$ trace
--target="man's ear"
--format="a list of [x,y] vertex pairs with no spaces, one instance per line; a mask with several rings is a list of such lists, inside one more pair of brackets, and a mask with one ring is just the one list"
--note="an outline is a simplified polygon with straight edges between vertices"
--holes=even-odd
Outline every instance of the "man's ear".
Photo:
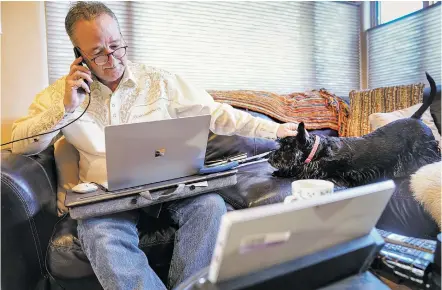
[[305,127],[304,123],[302,121],[298,126],[297,130],[298,132],[296,138],[298,142],[305,142],[307,138]]

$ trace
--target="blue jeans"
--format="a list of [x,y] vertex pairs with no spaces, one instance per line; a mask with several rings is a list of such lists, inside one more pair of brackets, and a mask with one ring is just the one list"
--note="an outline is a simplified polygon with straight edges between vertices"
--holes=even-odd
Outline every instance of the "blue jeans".
[[103,217],[99,217],[78,221],[78,235],[84,251],[90,262],[95,274],[104,289],[116,289],[120,290],[147,289],[151,290],[173,288],[196,272],[210,264],[222,215],[226,212],[226,206],[222,198],[216,194],[204,194],[196,196],[163,204],[162,210],[167,210],[174,221],[179,226],[175,236],[175,242],[168,279],[169,279],[167,288],[148,264],[148,259],[142,250],[138,247],[139,239],[137,227],[139,216],[139,211],[130,211]]

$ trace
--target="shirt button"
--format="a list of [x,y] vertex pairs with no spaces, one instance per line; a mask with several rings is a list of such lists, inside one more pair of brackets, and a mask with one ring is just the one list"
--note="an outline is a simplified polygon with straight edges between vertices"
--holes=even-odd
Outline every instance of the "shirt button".
[[116,114],[113,114],[113,117],[116,117]]
[[115,104],[112,104],[112,107],[115,107]]

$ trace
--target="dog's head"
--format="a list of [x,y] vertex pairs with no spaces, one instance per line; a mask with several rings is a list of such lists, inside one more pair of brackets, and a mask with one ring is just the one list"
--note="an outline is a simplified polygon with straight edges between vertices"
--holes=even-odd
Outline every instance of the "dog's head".
[[303,121],[299,125],[297,130],[298,132],[297,136],[293,137],[286,137],[278,140],[279,148],[271,153],[269,156],[268,162],[276,169],[289,170],[294,167],[298,166],[302,166],[309,155],[314,145],[315,137],[305,131],[305,127]]

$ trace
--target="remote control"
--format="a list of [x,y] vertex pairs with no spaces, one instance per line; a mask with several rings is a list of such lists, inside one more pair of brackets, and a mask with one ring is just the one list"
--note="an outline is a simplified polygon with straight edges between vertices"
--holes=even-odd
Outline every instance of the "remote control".
[[424,280],[426,274],[429,270],[430,262],[428,261],[417,258],[385,249],[380,250],[380,256],[382,263],[396,272],[406,275],[409,279],[413,278],[417,279]]
[[433,262],[434,258],[434,255],[430,253],[422,251],[417,249],[389,243],[386,243],[384,247],[383,248],[388,250],[392,252],[396,252],[397,253],[402,254],[419,259],[424,260],[431,262]]
[[434,253],[436,249],[436,241],[429,240],[425,239],[421,239],[403,236],[386,231],[378,229],[377,228],[378,233],[383,237],[386,242],[394,244],[401,245],[407,247],[412,248],[433,254],[435,254]]

